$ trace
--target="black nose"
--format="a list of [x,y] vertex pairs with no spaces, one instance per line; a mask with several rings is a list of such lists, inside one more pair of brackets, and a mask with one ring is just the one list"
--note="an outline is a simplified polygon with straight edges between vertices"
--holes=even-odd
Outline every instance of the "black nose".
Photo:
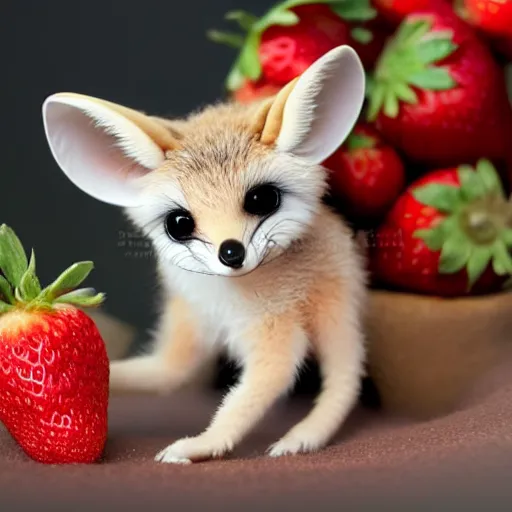
[[238,268],[242,267],[245,257],[245,249],[243,245],[239,242],[235,240],[225,240],[221,245],[219,249],[219,258],[222,263],[227,266],[233,268]]

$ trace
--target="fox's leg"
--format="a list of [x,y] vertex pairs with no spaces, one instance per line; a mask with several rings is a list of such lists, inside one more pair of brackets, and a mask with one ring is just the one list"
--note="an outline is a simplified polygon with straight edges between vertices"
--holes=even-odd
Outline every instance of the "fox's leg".
[[232,450],[266,413],[273,404],[293,386],[298,368],[304,359],[308,342],[304,332],[291,315],[264,319],[256,329],[249,333],[247,342],[254,343],[244,362],[244,369],[239,383],[228,393],[209,426],[203,433],[196,437],[179,440],[162,451],[156,456],[156,460],[165,463],[188,463],[223,456]]
[[168,301],[162,314],[160,325],[158,329],[154,347],[150,354],[134,357],[126,360],[113,362],[110,367],[110,387],[113,392],[168,392],[188,382],[209,354],[206,344],[202,343],[190,309],[186,302],[180,298],[174,298]]
[[[341,297],[337,294],[327,294],[326,299],[317,303],[318,307],[313,328],[314,332],[313,341],[319,364],[322,378],[322,389],[311,412],[280,440],[269,448],[269,455],[274,456],[315,451],[324,447],[336,433],[354,406],[358,398],[364,368],[365,348],[359,316],[361,307],[356,297]],[[339,299],[333,298],[338,295]]]

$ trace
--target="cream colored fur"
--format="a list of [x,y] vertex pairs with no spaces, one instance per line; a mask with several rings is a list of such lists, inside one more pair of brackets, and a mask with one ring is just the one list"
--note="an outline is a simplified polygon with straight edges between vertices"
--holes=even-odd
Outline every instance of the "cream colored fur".
[[[158,256],[158,272],[166,296],[150,353],[111,365],[111,390],[171,392],[189,381],[218,349],[226,348],[244,370],[239,383],[229,392],[206,430],[199,436],[178,440],[157,454],[156,461],[182,464],[227,455],[264,416],[272,405],[290,390],[307,355],[318,358],[324,386],[311,413],[268,449],[271,456],[313,451],[324,447],[343,423],[357,399],[366,351],[360,321],[366,295],[366,281],[361,255],[344,220],[321,203],[326,187],[326,170],[320,165],[344,140],[358,117],[364,95],[364,75],[355,51],[342,46],[323,57],[271,102],[238,105],[229,103],[211,106],[182,120],[172,121],[141,115],[115,105],[110,113],[102,100],[55,95],[45,101],[44,112],[48,140],[60,167],[83,191],[102,200],[124,206],[127,215],[151,240]],[[243,213],[244,195],[252,186],[269,181],[283,190],[281,208],[265,220]],[[200,240],[184,245],[171,240],[164,230],[165,213],[177,206],[192,212]],[[221,242],[233,238],[242,242],[248,252],[243,268],[235,270],[222,265],[217,255]],[[131,159],[138,172],[126,175],[117,163]],[[118,143],[105,146],[108,141],[95,133],[105,127]],[[83,155],[86,149],[89,161],[76,161],[73,154]],[[168,131],[169,141],[159,132],[163,126]],[[90,117],[93,123],[82,123],[81,116]]]

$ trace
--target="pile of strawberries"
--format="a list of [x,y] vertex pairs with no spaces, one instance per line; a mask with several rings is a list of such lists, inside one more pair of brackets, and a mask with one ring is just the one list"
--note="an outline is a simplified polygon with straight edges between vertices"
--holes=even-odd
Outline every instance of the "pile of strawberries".
[[510,284],[512,273],[512,205],[509,200],[512,177],[512,0],[288,0],[275,5],[260,18],[242,11],[229,12],[226,18],[237,23],[244,33],[209,32],[211,39],[238,48],[238,55],[225,84],[236,101],[246,103],[274,94],[330,49],[346,43],[357,51],[367,72],[367,99],[359,120],[345,143],[324,164],[330,171],[330,202],[358,229],[366,232],[371,280],[376,287],[447,297],[495,293]]

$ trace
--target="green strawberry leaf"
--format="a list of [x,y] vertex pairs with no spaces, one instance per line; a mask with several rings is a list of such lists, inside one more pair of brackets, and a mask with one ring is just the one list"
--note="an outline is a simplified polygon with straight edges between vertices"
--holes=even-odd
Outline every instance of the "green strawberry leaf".
[[236,21],[242,29],[246,31],[250,30],[253,26],[258,20],[256,16],[252,14],[242,10],[238,10],[234,11],[230,11],[225,15],[225,19],[229,21]]
[[469,166],[462,165],[457,170],[458,177],[461,185],[460,190],[461,195],[465,200],[470,201],[483,197],[486,191],[483,183],[479,175],[475,172],[473,168]]
[[399,102],[397,97],[395,93],[392,89],[388,89],[384,102],[384,109],[388,117],[393,118],[397,118],[399,111]]
[[506,228],[500,233],[500,237],[506,246],[508,248],[512,248],[512,228]]
[[407,20],[401,23],[397,30],[394,40],[391,40],[391,44],[398,47],[405,45],[415,44],[419,42],[423,36],[427,34],[432,27],[430,20],[420,19],[415,20]]
[[446,236],[445,228],[443,223],[441,223],[436,226],[432,228],[428,229],[421,229],[417,230],[413,233],[413,237],[423,240],[426,245],[431,251],[436,252],[442,249]]
[[81,284],[88,276],[94,267],[93,262],[87,261],[79,262],[74,264],[63,272],[55,281],[42,291],[37,300],[45,301],[54,299],[63,293],[72,290]]
[[70,300],[81,301],[80,305],[97,305],[105,298],[103,294],[93,295],[89,289],[73,291],[88,275],[94,267],[93,263],[88,261],[76,263],[63,272],[55,281],[43,290],[36,273],[36,260],[34,250],[31,251],[30,261],[28,263],[22,244],[12,229],[4,224],[0,228],[0,252],[1,260],[4,265],[0,274],[0,313],[6,312],[18,306],[28,310],[32,308],[51,307],[53,302],[57,297],[62,302],[61,296],[67,293]]
[[477,163],[476,167],[476,171],[484,187],[487,192],[493,192],[500,196],[504,198],[505,194],[502,183],[498,174],[494,166],[489,160],[485,159],[480,159]]
[[11,228],[4,224],[0,228],[0,268],[7,279],[14,289],[19,286],[21,279],[28,267],[27,257],[22,244],[19,239]]
[[429,228],[416,230],[413,236],[416,238],[422,239],[431,251],[436,252],[441,250],[445,242],[454,230],[458,229],[458,224],[456,216],[449,216],[437,222],[434,226]]
[[102,304],[105,298],[105,294],[103,293],[96,294],[95,290],[91,288],[84,289],[74,290],[68,293],[62,295],[55,299],[55,303],[69,304],[74,305],[80,307],[89,307],[98,306]]
[[461,202],[460,189],[455,186],[432,183],[416,188],[411,192],[417,201],[427,206],[435,208],[439,211],[445,213],[452,213],[457,210]]
[[366,69],[364,73],[365,75],[365,98],[368,99],[370,98],[374,90],[375,80],[374,82],[373,74],[367,70]]
[[258,48],[260,39],[257,33],[251,33],[247,39],[245,45],[242,50],[239,58],[238,65],[241,74],[252,80],[256,80],[260,77],[262,69],[258,54]]
[[238,66],[236,64],[230,71],[227,78],[226,82],[226,86],[229,91],[235,91],[239,89],[243,85],[244,81],[244,76],[241,72]]
[[427,90],[440,91],[453,89],[457,84],[450,74],[448,70],[441,68],[429,68],[413,74],[409,78],[409,83],[419,88]]
[[421,41],[418,44],[418,56],[423,64],[432,64],[441,61],[449,56],[457,49],[457,45],[452,42],[449,35],[445,38],[434,37],[430,39]]
[[219,43],[224,44],[231,47],[239,49],[243,47],[245,41],[244,37],[238,34],[229,32],[223,32],[216,30],[211,30],[207,32],[208,38],[213,41]]
[[493,269],[496,274],[500,276],[508,275],[508,274],[512,275],[512,257],[509,251],[506,246],[502,240],[497,240],[493,247]]
[[10,311],[15,307],[11,305],[4,302],[0,300],[0,314],[6,313]]
[[468,291],[471,289],[481,276],[491,261],[492,254],[492,250],[490,247],[482,246],[474,246],[468,261],[466,270],[468,275]]
[[269,27],[274,25],[285,26],[291,26],[295,25],[299,23],[300,19],[293,11],[283,10],[272,10],[268,15],[263,18],[264,22],[256,24],[259,30],[264,30]]
[[452,89],[458,85],[448,69],[438,65],[457,50],[457,46],[452,42],[453,34],[449,32],[432,31],[432,21],[428,19],[406,19],[400,25],[393,36],[389,39],[375,67],[374,77],[375,85],[369,95],[369,107],[367,113],[367,121],[374,122],[380,114],[394,119],[398,114],[401,101],[414,106],[418,101],[418,97],[413,87],[423,90],[440,91]]
[[351,30],[350,34],[353,40],[361,44],[369,44],[373,39],[373,34],[370,30],[360,27],[356,27]]
[[347,21],[356,21],[363,22],[372,20],[377,16],[377,12],[370,4],[369,0],[347,0],[333,3],[331,9],[343,19]]
[[372,137],[364,135],[353,133],[348,136],[347,142],[347,147],[349,150],[370,149],[376,146],[376,140]]
[[370,94],[367,118],[371,120],[376,119],[383,106],[386,95],[387,89],[386,84],[381,83],[375,80],[375,75],[372,75],[371,88],[368,89],[369,94]]
[[418,100],[417,94],[415,92],[410,86],[402,82],[397,82],[393,87],[393,91],[397,98],[397,99],[409,104],[416,104]]
[[471,244],[467,237],[460,231],[454,231],[445,241],[441,250],[439,265],[439,272],[442,274],[451,274],[459,271],[464,268],[470,257],[471,253]]
[[37,297],[41,292],[41,287],[36,274],[36,269],[35,254],[33,250],[32,251],[29,266],[21,278],[19,286],[16,288],[15,293],[17,299],[24,302],[29,302]]
[[8,303],[13,304],[15,299],[14,298],[13,291],[9,283],[4,277],[0,275],[0,299],[5,299]]

